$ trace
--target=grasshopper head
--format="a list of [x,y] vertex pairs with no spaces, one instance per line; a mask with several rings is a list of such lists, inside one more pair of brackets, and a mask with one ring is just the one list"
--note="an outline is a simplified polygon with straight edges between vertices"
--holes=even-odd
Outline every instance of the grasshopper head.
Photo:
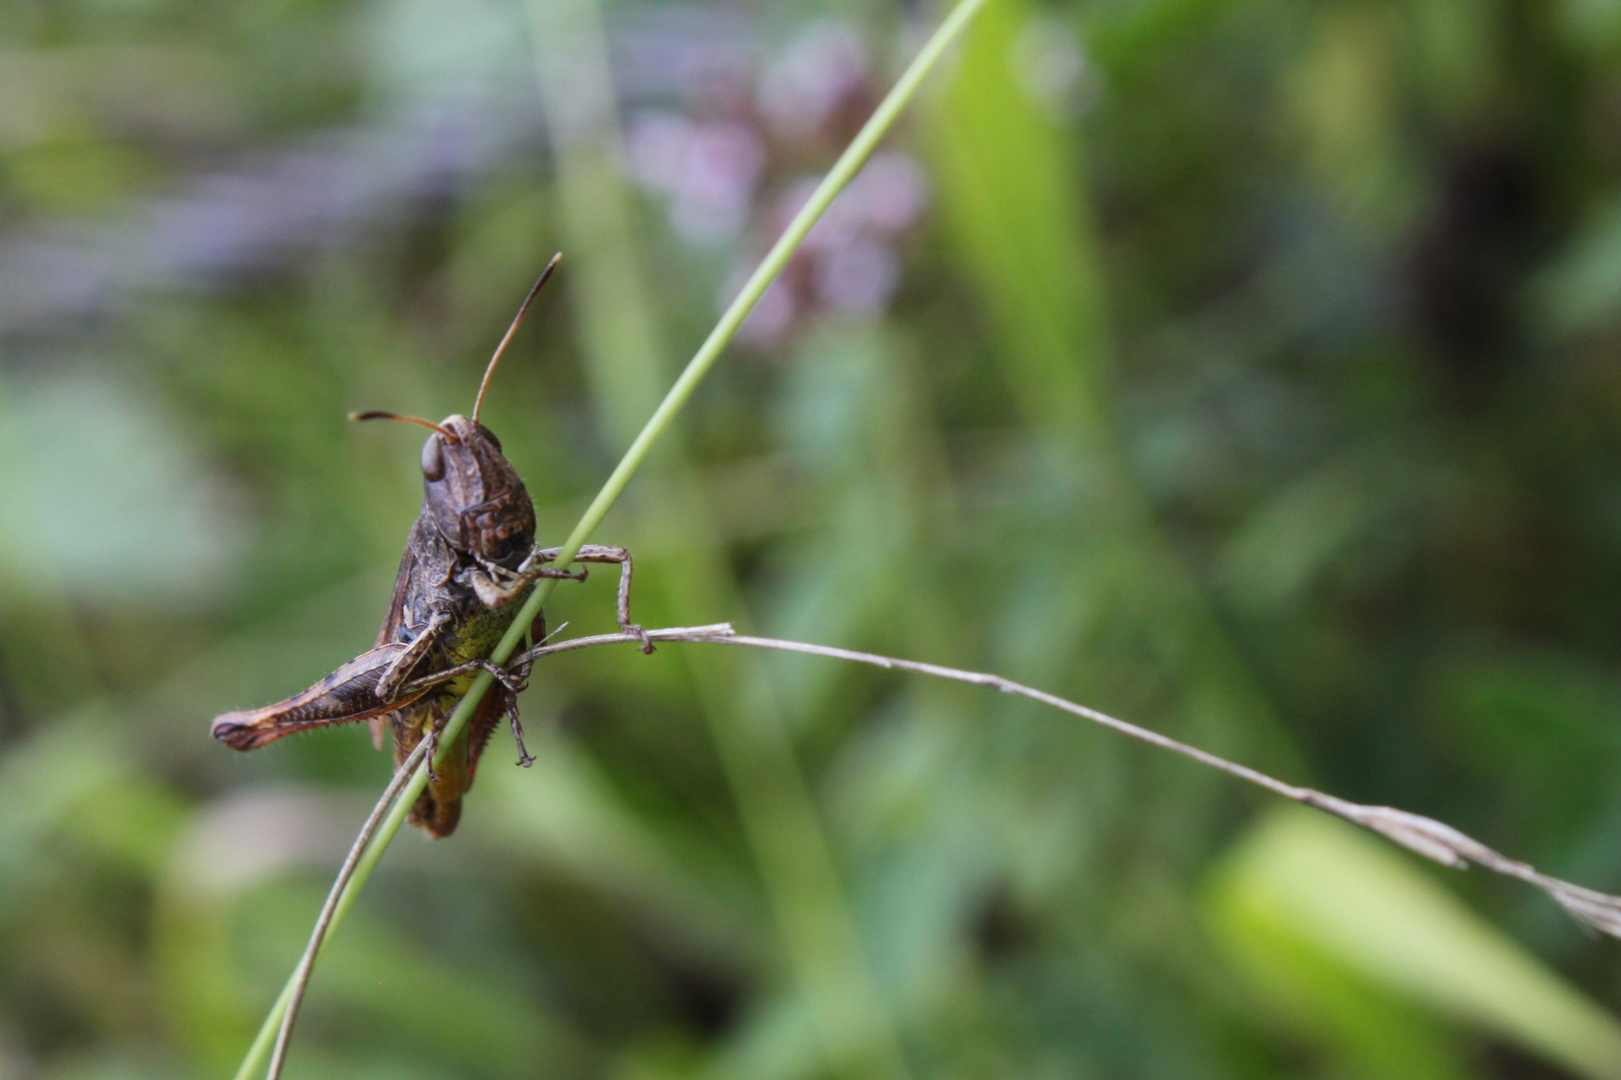
[[527,557],[534,543],[535,519],[532,503],[516,471],[504,455],[497,437],[481,424],[457,414],[446,418],[424,444],[421,460],[425,488],[424,509],[448,543],[457,550],[512,570]]

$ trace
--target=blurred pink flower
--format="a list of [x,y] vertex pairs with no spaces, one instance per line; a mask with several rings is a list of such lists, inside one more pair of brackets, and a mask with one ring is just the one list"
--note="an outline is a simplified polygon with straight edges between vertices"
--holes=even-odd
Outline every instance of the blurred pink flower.
[[852,26],[832,20],[822,20],[805,31],[761,76],[757,97],[759,109],[775,136],[786,139],[805,139],[835,123],[842,108],[853,99],[868,96],[871,72],[866,49]]
[[714,246],[734,239],[743,228],[765,157],[764,147],[749,126],[733,122],[700,123],[667,112],[642,113],[633,123],[627,140],[631,174],[645,189],[662,194],[670,199],[669,218],[672,229],[683,239],[698,246]]
[[[723,304],[736,295],[761,252],[780,235],[820,181],[812,170],[826,167],[876,101],[869,55],[854,29],[837,21],[820,21],[764,67],[752,86],[735,70],[725,79],[693,83],[689,114],[650,110],[634,118],[627,137],[630,173],[643,190],[664,201],[671,231],[691,245],[721,247],[747,235],[720,298]],[[778,347],[820,311],[862,314],[882,313],[898,287],[901,271],[897,242],[921,219],[929,198],[927,176],[913,156],[888,148],[877,153],[830,208],[740,330],[740,339],[759,349]]]

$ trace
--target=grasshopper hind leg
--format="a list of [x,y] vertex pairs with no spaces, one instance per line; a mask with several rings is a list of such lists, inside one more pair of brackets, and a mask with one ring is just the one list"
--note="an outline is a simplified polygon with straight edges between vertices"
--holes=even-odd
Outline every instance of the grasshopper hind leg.
[[385,672],[391,669],[406,647],[390,643],[371,650],[345,664],[303,692],[274,705],[258,709],[221,714],[212,721],[212,736],[238,750],[252,750],[295,732],[326,725],[370,720],[409,705],[424,693],[418,689],[391,700],[380,699],[375,690]]

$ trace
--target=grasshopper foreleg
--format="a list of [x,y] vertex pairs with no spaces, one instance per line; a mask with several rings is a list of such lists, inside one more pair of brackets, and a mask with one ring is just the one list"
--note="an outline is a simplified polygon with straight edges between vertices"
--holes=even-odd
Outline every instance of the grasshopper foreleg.
[[[536,548],[516,571],[505,571],[498,567],[484,565],[471,569],[467,580],[481,601],[492,610],[499,609],[540,578],[565,578],[583,582],[588,576],[585,570],[568,570],[537,565],[554,561],[561,552],[561,548],[540,549]],[[633,572],[633,560],[627,548],[585,544],[576,555],[574,561],[588,563],[618,563],[621,569],[616,608],[617,621],[622,631],[641,639],[643,653],[651,653],[654,648],[644,629],[630,619],[630,591]]]
[[[573,561],[587,563],[618,563],[621,568],[616,607],[617,622],[622,632],[639,638],[642,642],[641,651],[646,654],[655,650],[645,630],[630,619],[630,594],[633,571],[633,560],[627,549],[622,547],[599,545],[583,545]],[[536,549],[529,561],[550,562],[556,559],[561,552],[561,548]],[[584,580],[583,571],[578,579]]]
[[587,575],[585,571],[573,571],[533,565],[539,561],[535,552],[515,572],[491,564],[478,565],[467,572],[467,581],[481,602],[491,610],[499,610],[540,578],[556,578],[584,581]]

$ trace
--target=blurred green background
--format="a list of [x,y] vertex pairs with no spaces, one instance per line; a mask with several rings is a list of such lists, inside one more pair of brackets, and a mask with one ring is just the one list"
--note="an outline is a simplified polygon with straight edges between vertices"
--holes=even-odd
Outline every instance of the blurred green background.
[[[965,44],[793,264],[596,538],[638,554],[637,616],[650,626],[733,620],[739,628],[1001,672],[1348,798],[1432,814],[1554,874],[1621,891],[1621,4],[1613,0],[991,0]],[[466,413],[488,352],[551,251],[568,257],[496,377],[484,416],[529,484],[547,542],[561,539],[724,302],[941,12],[925,4],[400,0],[9,0],[0,7],[0,1079],[225,1078],[294,962],[339,857],[388,773],[362,727],[320,732],[239,756],[206,735],[213,714],[284,698],[371,644],[420,491],[415,428],[344,423],[348,409]],[[1523,885],[1426,867],[1391,847],[1025,701],[810,659],[668,645],[651,657],[609,649],[546,660],[523,701],[534,768],[498,733],[452,840],[401,836],[315,975],[288,1077],[921,1078],[1621,1078],[1621,957]],[[612,627],[612,572],[558,590],[549,616],[585,633]]]

